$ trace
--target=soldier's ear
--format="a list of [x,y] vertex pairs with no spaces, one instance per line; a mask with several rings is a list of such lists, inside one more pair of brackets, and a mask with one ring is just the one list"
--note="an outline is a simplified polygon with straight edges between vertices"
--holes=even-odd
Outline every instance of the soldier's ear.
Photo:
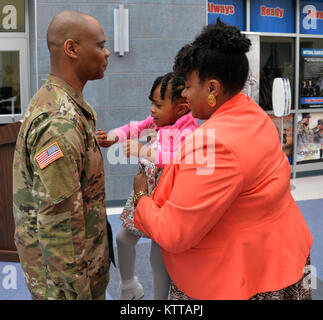
[[72,39],[67,39],[64,43],[64,51],[67,56],[73,59],[76,59],[77,57],[77,42]]

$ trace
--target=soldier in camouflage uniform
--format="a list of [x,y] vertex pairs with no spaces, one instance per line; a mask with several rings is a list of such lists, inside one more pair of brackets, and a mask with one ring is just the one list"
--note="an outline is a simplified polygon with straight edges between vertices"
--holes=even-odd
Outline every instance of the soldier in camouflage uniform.
[[305,144],[313,142],[313,129],[312,131],[309,127],[309,120],[311,117],[309,113],[303,113],[302,116],[302,120],[298,122],[297,129],[297,137],[300,144]]
[[317,125],[314,129],[313,127],[314,137],[314,143],[319,143],[323,144],[323,119],[319,119],[317,122]]
[[[84,99],[81,92],[87,80],[103,78],[110,52],[104,48],[105,37],[102,28],[92,16],[74,12],[62,12],[54,18],[48,30],[48,44],[51,56],[51,73],[46,82],[31,100],[18,136],[14,160],[13,178],[14,182],[14,215],[16,227],[15,240],[25,278],[33,299],[105,299],[105,292],[109,279],[110,258],[113,262],[112,236],[111,229],[106,217],[104,171],[102,156],[95,137],[96,112]],[[92,60],[87,63],[86,57]]]

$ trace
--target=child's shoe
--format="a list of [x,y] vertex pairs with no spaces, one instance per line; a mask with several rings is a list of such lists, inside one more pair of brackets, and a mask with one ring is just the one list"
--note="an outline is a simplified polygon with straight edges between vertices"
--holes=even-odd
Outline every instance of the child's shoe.
[[142,299],[144,295],[144,291],[142,286],[139,282],[136,276],[133,279],[120,282],[121,293],[120,300],[138,300]]

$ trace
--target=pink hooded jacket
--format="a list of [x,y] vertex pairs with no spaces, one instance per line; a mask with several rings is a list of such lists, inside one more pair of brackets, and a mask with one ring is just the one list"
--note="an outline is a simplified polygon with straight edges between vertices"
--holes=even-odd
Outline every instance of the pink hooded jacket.
[[119,140],[118,142],[123,142],[128,139],[132,139],[136,140],[143,136],[148,135],[148,129],[154,128],[157,132],[157,137],[158,147],[155,165],[162,167],[169,163],[173,156],[179,149],[186,136],[193,132],[198,126],[197,120],[193,117],[191,111],[177,120],[174,124],[161,127],[159,127],[155,124],[151,115],[144,120],[130,123],[115,129],[112,131],[118,136]]

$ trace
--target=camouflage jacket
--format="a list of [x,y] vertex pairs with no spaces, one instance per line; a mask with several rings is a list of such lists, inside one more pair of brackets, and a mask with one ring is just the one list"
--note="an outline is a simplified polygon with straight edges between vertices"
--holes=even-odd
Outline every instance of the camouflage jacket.
[[297,134],[299,143],[304,144],[312,143],[313,141],[314,135],[313,130],[306,126],[300,121],[299,120],[297,127]]
[[323,131],[322,133],[318,127],[314,127],[316,128],[313,128],[314,138],[314,143],[318,143],[319,145],[319,143],[323,144]]
[[81,94],[57,77],[49,76],[47,81],[33,97],[28,107],[18,137],[14,157],[13,186],[14,217],[16,226],[15,241],[28,287],[34,299],[95,299],[104,294],[109,278],[109,242],[112,238],[111,229],[106,217],[104,171],[102,156],[95,137],[96,112],[83,98]]

